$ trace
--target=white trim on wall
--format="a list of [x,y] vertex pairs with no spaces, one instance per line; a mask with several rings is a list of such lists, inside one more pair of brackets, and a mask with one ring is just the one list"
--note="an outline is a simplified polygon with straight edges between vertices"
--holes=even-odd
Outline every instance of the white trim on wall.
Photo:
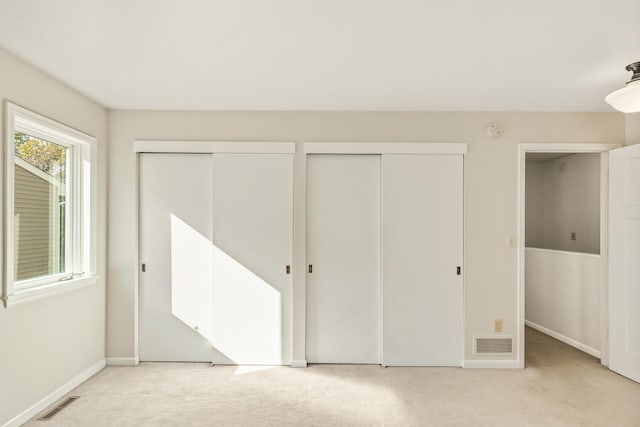
[[601,197],[600,218],[600,264],[601,268],[600,275],[601,279],[600,298],[600,361],[603,366],[609,367],[609,342],[608,333],[609,313],[608,309],[609,305],[608,280],[608,253],[609,249],[608,245],[609,203],[609,152],[602,152],[601,157],[600,176],[600,193]]
[[[524,274],[525,256],[525,189],[526,153],[534,152],[545,153],[603,153],[621,146],[620,144],[586,143],[524,143],[518,145],[518,186],[517,227],[518,233],[517,252],[517,320],[518,324],[517,331],[517,363],[519,368],[525,368],[525,345],[524,341],[525,333],[525,278]],[[607,247],[608,232],[607,228],[606,215],[601,215],[600,222],[601,283],[601,294],[606,293],[607,285],[606,281]],[[608,338],[606,334],[608,321],[608,313],[605,299],[601,298],[600,305],[601,326],[601,346],[602,364],[608,363]],[[602,182],[608,175],[608,164],[603,161],[601,163],[601,212],[608,209],[608,193],[607,186]]]
[[105,359],[101,359],[96,363],[83,371],[67,382],[53,391],[43,398],[7,422],[1,427],[17,427],[25,423],[45,409],[60,399],[72,390],[102,370],[106,365]]
[[552,249],[541,248],[528,246],[524,246],[526,250],[547,253],[555,253],[562,254],[577,255],[591,257],[601,258],[601,255],[592,253],[575,251],[571,251]]
[[245,153],[262,154],[266,153],[277,154],[295,154],[295,142],[276,142],[244,141],[170,141],[148,140],[135,140],[133,143],[134,152],[138,153],[142,152],[149,153]]
[[466,154],[467,150],[467,143],[438,143],[416,142],[305,142],[303,151],[307,154]]

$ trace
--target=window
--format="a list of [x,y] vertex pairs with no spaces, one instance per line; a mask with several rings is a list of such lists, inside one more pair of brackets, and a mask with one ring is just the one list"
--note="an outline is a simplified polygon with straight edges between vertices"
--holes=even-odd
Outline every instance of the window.
[[4,298],[5,304],[32,299],[95,282],[93,261],[94,247],[92,202],[94,181],[92,167],[92,146],[96,143],[94,138],[13,104],[6,103],[7,131],[5,142],[5,238],[4,255],[5,275]]

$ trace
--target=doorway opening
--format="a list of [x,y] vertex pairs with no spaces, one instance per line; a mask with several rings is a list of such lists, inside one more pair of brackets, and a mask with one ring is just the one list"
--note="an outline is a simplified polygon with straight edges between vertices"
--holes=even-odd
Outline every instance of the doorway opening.
[[[533,329],[600,359],[602,346],[600,334],[600,290],[601,286],[600,221],[601,196],[600,192],[601,166],[601,153],[527,153],[525,168],[525,325]],[[528,329],[527,336],[533,332]]]
[[600,360],[603,365],[608,366],[607,251],[608,175],[608,151],[617,147],[612,144],[521,144],[519,148],[518,233],[518,365],[525,368],[525,324],[531,334],[542,333],[571,346]]

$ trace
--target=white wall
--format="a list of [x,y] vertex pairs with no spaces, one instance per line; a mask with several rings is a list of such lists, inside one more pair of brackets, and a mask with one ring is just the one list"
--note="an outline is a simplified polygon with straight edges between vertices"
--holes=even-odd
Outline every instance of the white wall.
[[0,111],[4,119],[4,100],[10,101],[97,137],[99,164],[98,237],[97,271],[100,277],[97,285],[8,308],[0,308],[0,426],[4,424],[88,368],[103,360],[105,356],[105,312],[106,218],[105,214],[107,117],[105,109],[39,71],[0,49],[0,96],[3,101]]
[[526,248],[525,257],[525,281],[525,316],[527,324],[595,356],[600,358],[600,255],[564,252],[542,249]]
[[[470,145],[465,160],[465,297],[466,359],[482,359],[488,356],[472,356],[472,336],[492,334],[494,318],[504,318],[504,333],[516,335],[517,286],[516,249],[507,247],[507,237],[517,232],[517,143],[566,142],[621,143],[625,138],[624,115],[617,113],[478,113],[362,112],[191,112],[111,111],[109,115],[109,265],[107,353],[110,357],[135,357],[137,353],[135,316],[137,303],[136,288],[136,157],[132,148],[133,139],[245,140],[296,141],[298,150],[294,160],[294,359],[304,359],[305,261],[305,194],[306,180],[305,157],[302,153],[302,141],[387,141],[466,142]],[[494,120],[505,132],[496,140],[484,136],[484,127]],[[516,359],[516,354],[502,358]]]
[[[526,246],[560,250],[594,253],[600,253],[600,154],[576,154],[545,162],[528,161],[526,165]],[[576,240],[571,240],[571,232],[576,232]]]

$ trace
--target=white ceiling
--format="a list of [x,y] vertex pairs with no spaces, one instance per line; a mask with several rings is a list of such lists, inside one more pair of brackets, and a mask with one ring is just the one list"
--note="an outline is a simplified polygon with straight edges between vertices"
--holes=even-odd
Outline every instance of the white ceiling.
[[631,76],[623,67],[640,59],[640,0],[265,0],[0,0],[0,46],[108,107],[122,109],[221,110],[398,110],[613,111],[603,100],[606,94],[622,86]]

